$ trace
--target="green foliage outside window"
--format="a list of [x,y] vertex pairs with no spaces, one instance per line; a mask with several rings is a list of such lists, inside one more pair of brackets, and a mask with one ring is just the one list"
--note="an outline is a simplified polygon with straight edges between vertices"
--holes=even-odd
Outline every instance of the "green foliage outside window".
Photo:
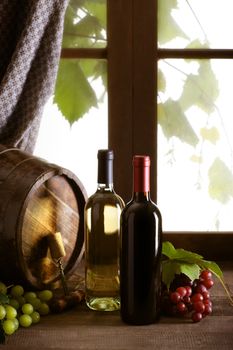
[[[71,125],[80,118],[84,116],[93,107],[97,107],[98,103],[102,101],[103,96],[98,97],[92,86],[92,81],[100,78],[105,89],[105,93],[107,88],[107,78],[106,74],[107,68],[105,60],[77,59],[61,59],[56,83],[54,101],[58,106],[64,116]],[[65,19],[63,42],[63,48],[100,48],[106,46],[106,1],[102,0],[71,0],[68,6]]]
[[[219,83],[212,67],[211,60],[204,59],[194,60],[183,59],[183,64],[184,70],[176,66],[177,61],[169,60],[164,60],[164,64],[171,65],[173,69],[178,71],[183,81],[183,87],[181,92],[179,98],[175,99],[163,97],[166,93],[167,75],[163,72],[162,68],[158,70],[158,122],[165,136],[169,140],[175,137],[195,150],[196,147],[199,143],[199,151],[191,151],[190,160],[196,163],[200,174],[203,161],[202,154],[206,144],[212,145],[212,150],[217,144],[222,136],[227,138],[227,133],[224,126],[224,119],[220,112],[216,103],[219,93]],[[177,0],[160,0],[158,3],[158,41],[159,47],[164,47],[173,40],[178,39],[186,40],[188,43],[185,48],[200,49],[208,49],[209,45],[206,33],[202,42],[197,38],[191,41],[175,21],[173,14],[178,8],[181,3]],[[233,198],[233,178],[232,171],[216,153],[216,157],[211,164],[207,173],[208,177],[208,194],[213,200],[217,200],[221,204],[226,204],[229,200]],[[195,107],[195,113],[203,114],[203,125],[198,131],[194,129],[187,115],[188,110]],[[198,66],[197,73],[185,73],[185,68],[195,62]],[[223,130],[221,134],[218,127],[214,125],[213,119],[216,115]],[[203,28],[192,8],[191,10],[195,21]],[[197,185],[197,189],[201,189],[201,178]],[[218,228],[218,219],[216,219],[216,228]],[[190,8],[190,2],[186,1]],[[228,152],[232,153],[231,148]]]
[[[194,149],[199,142],[204,146],[206,142],[215,146],[221,137],[218,128],[210,123],[213,113],[217,111],[220,119],[222,118],[216,104],[219,93],[218,81],[213,70],[210,59],[196,60],[197,69],[195,73],[187,73],[169,61],[165,62],[181,74],[183,82],[182,90],[178,99],[165,98],[168,78],[162,68],[158,68],[158,122],[167,140],[177,138],[185,145]],[[92,86],[92,81],[97,79],[101,80],[106,92],[107,88],[106,64],[104,60],[78,59],[62,59],[60,63],[55,92],[54,101],[58,106],[64,116],[71,124],[81,118],[93,107],[97,107],[102,100],[103,96],[98,97]],[[66,13],[63,48],[102,48],[106,46],[106,0],[71,0]],[[186,48],[209,48],[207,37],[202,43],[198,38],[190,42],[188,37],[174,19],[173,12],[178,6],[178,0],[160,0],[158,4],[158,45],[162,47],[173,40],[181,38],[188,41]],[[208,170],[209,196],[223,204],[227,203],[233,196],[233,178],[231,170],[220,158],[216,157]],[[197,108],[206,115],[205,121],[199,131],[195,130],[187,117],[186,112],[193,107]],[[200,154],[191,153],[190,159],[200,167],[202,162],[202,155],[200,150]],[[183,60],[186,66],[193,64],[194,60]]]

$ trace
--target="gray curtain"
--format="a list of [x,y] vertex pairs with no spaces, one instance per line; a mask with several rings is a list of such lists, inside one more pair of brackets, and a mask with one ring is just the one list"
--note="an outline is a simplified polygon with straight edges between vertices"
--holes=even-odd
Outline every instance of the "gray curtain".
[[0,0],[0,144],[16,146],[29,152],[33,151],[37,136],[44,105],[53,92],[55,83],[60,54],[65,11],[69,0]]

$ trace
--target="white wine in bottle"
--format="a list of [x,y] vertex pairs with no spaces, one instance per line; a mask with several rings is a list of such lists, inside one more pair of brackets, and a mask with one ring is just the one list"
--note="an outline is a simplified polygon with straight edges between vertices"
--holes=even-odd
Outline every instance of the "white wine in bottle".
[[120,227],[120,215],[124,205],[123,200],[114,192],[113,185],[113,150],[98,150],[98,183],[96,192],[88,199],[85,208],[85,274],[86,296],[86,303],[90,309],[102,311],[113,311],[120,309],[119,276],[119,249]]

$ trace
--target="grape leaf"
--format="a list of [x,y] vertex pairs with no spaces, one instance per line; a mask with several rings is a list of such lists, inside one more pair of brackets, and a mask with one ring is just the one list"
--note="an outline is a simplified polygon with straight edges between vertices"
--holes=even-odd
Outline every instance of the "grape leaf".
[[84,5],[85,1],[86,0],[69,0],[69,6],[72,7],[73,10],[77,10],[77,8],[82,7]]
[[196,39],[192,41],[186,46],[186,49],[201,48],[209,48],[209,47],[208,43],[204,42],[205,43],[200,43],[202,42],[198,39]]
[[[77,23],[73,24],[71,29],[65,29],[63,37],[63,47],[69,48],[76,47],[96,47],[96,43],[99,41],[101,42],[105,40],[105,39],[101,32],[102,28],[99,23],[97,19],[93,16],[87,15]],[[101,43],[101,47],[105,46],[105,44]]]
[[205,260],[202,256],[196,253],[182,249],[183,248],[176,249],[171,242],[167,241],[162,243],[162,254],[168,259],[162,260],[162,280],[169,290],[170,285],[176,274],[182,273],[189,277],[192,281],[198,278],[201,270],[207,269],[214,273],[219,279],[222,284],[226,289],[222,278],[223,274],[219,266],[214,262]]
[[164,0],[158,2],[158,40],[160,44],[164,44],[177,37],[188,39],[187,35],[184,32],[179,26],[176,22],[172,16],[172,9],[176,8],[177,6],[177,0]]
[[166,86],[166,80],[164,74],[160,68],[158,71],[158,91],[165,92]]
[[[99,44],[101,47],[106,46],[106,39],[105,35],[103,31],[106,27],[106,4],[96,1],[92,3],[90,1],[86,2],[82,1],[73,1],[69,3],[66,12],[64,26],[63,40],[62,44],[63,48],[88,47],[98,47]],[[78,9],[82,9],[85,15],[82,19],[78,14]]]
[[190,160],[195,163],[201,164],[203,161],[202,157],[198,155],[194,154],[190,157]]
[[106,90],[107,88],[107,64],[105,60],[98,60],[94,67],[94,72],[93,70],[94,76],[93,74],[94,79],[98,79],[96,78],[101,77],[102,82]]
[[213,71],[211,63],[211,60],[199,60],[199,69],[198,71],[201,77],[201,80],[203,84],[203,89],[208,92],[209,96],[213,96],[212,97],[215,101],[219,94],[218,83],[218,81]]
[[[184,48],[187,49],[208,49],[209,47],[209,46],[207,42],[202,43],[199,39],[196,39],[188,43],[188,45]],[[187,62],[193,61],[193,59],[187,58],[185,59],[183,59]]]
[[167,287],[169,290],[170,285],[174,278],[176,274],[179,274],[180,272],[179,264],[171,260],[165,260],[167,261],[163,261],[162,266],[162,280],[163,282]]
[[98,20],[99,25],[101,25],[102,29],[106,30],[106,22],[107,18],[106,13],[106,0],[102,1],[96,1],[96,0],[92,2],[88,1],[85,6],[86,9]]
[[176,250],[172,243],[168,241],[164,241],[166,242],[163,242],[162,247],[162,254],[167,256],[167,257],[171,259],[175,256],[176,252]]
[[184,274],[189,277],[192,281],[199,278],[200,271],[200,267],[196,264],[193,264],[183,263],[181,264],[180,265],[180,272]]
[[192,127],[186,117],[178,101],[176,101],[169,99],[164,103],[158,103],[158,122],[162,129],[164,134],[168,139],[174,136],[178,137],[182,141],[192,146],[196,146],[198,142],[198,138]]
[[77,60],[61,60],[60,63],[57,78],[55,90],[54,102],[57,103],[62,113],[65,117],[71,124],[78,119],[88,112],[91,107],[97,107],[97,98],[94,91],[88,81],[79,64]]
[[85,35],[97,35],[101,37],[102,37],[101,32],[102,29],[97,18],[93,16],[89,15],[87,15],[79,21],[74,27],[75,30],[74,30],[73,34],[78,35],[84,36]]
[[170,259],[173,260],[177,260],[177,262],[182,263],[194,264],[198,264],[203,260],[203,256],[183,249],[182,248],[176,249],[175,248],[172,244],[171,242],[167,241],[163,243],[162,254],[166,256]]
[[228,202],[233,196],[233,175],[229,168],[226,165],[221,159],[217,157],[209,169],[208,173],[209,179],[209,189],[208,187],[209,194],[211,198],[215,199],[224,204]]
[[87,59],[83,60],[80,60],[79,63],[81,69],[86,78],[89,78],[94,76],[95,72],[95,68],[96,64],[97,64],[95,60]]
[[191,262],[190,259],[197,260],[203,259],[203,257],[201,255],[185,250],[181,248],[177,249],[176,250],[175,258],[179,260],[188,260],[186,261]]
[[184,84],[182,94],[179,100],[182,108],[185,112],[189,108],[195,105],[202,109],[205,112],[209,114],[213,112],[215,108],[215,104],[214,103],[219,93],[218,82],[214,74],[209,61],[202,60],[204,61],[199,62],[200,66],[198,70],[198,75],[190,74],[187,78]]
[[215,145],[216,143],[219,139],[219,132],[217,128],[215,127],[210,127],[212,128],[203,127],[205,128],[201,128],[200,133],[203,139],[210,142]]
[[204,269],[207,269],[214,273],[218,278],[222,278],[223,276],[223,274],[220,268],[217,263],[210,261],[203,260],[201,263],[201,267]]
[[74,21],[77,17],[77,10],[76,5],[72,4],[72,2],[71,0],[69,4],[67,7],[65,15],[64,24],[63,40],[62,45],[63,49],[65,47],[76,47],[77,45],[76,41],[77,37],[74,34],[75,26]]

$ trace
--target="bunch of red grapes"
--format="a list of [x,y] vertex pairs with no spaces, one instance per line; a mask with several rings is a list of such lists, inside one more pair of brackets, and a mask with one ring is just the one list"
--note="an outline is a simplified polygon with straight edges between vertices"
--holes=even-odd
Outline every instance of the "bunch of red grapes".
[[210,299],[210,295],[209,290],[213,286],[214,282],[212,277],[212,273],[208,270],[203,270],[200,275],[198,279],[192,281],[184,274],[176,275],[170,287],[169,291],[163,291],[162,298],[162,310],[165,314],[175,316],[191,316],[192,322],[198,322],[208,315],[212,314],[212,303]]

